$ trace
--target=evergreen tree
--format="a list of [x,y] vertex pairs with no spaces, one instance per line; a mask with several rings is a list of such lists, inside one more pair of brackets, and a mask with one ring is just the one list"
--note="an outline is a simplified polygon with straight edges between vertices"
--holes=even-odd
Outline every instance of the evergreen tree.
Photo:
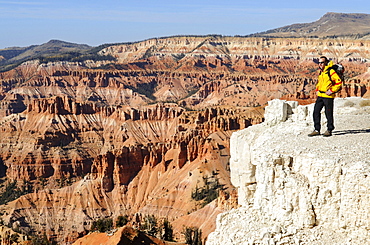
[[201,241],[202,234],[201,230],[199,228],[195,227],[186,227],[183,233],[185,236],[185,238],[186,244],[193,245],[202,245],[202,239]]
[[161,234],[160,238],[163,240],[168,241],[173,241],[173,230],[172,226],[168,220],[166,219],[165,219],[162,224],[161,227]]

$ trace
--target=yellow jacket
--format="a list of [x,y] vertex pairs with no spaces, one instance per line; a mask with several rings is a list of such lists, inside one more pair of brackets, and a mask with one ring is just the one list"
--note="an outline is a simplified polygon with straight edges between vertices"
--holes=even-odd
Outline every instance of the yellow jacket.
[[[324,70],[320,72],[316,86],[317,95],[320,97],[329,98],[333,98],[335,97],[335,93],[339,91],[342,85],[342,81],[338,74],[336,73],[334,69],[330,70],[331,81],[329,77],[328,70],[333,64],[334,66],[333,61],[330,61],[327,66],[325,66]],[[329,90],[333,93],[330,95],[328,95],[324,92],[328,91]]]

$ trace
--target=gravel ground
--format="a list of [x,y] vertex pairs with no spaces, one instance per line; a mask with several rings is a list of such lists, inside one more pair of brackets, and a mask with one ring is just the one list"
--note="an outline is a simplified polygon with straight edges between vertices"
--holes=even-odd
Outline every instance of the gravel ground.
[[[312,109],[313,105],[310,107],[306,120],[298,122],[289,122],[289,120],[285,123],[279,124],[271,128],[264,132],[265,140],[259,143],[264,145],[268,144],[272,148],[281,147],[280,152],[293,153],[294,151],[294,155],[302,153],[318,154],[326,158],[325,156],[332,158],[345,159],[351,159],[351,161],[370,161],[370,100],[365,101],[358,98],[348,98],[344,99],[335,99],[334,119],[335,129],[331,137],[316,136],[312,137],[306,136],[313,131]],[[324,114],[322,114],[322,134],[326,129],[326,119]],[[269,133],[272,137],[268,137]]]

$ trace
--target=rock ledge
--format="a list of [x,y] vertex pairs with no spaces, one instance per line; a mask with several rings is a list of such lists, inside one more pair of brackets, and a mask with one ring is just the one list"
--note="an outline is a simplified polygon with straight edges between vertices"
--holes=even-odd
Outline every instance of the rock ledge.
[[[207,245],[217,244],[370,244],[370,214],[367,209],[370,204],[370,101],[355,97],[335,99],[335,130],[332,137],[310,137],[306,135],[313,130],[312,116],[313,104],[300,106],[295,102],[276,100],[270,101],[266,109],[265,122],[234,133],[231,138],[231,181],[238,189],[239,203],[241,207],[218,215],[216,230],[208,236]],[[323,119],[323,130],[327,124]]]

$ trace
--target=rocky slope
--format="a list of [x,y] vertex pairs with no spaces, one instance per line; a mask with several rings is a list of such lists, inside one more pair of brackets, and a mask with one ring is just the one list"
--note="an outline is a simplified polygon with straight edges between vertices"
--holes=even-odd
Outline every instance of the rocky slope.
[[60,57],[66,57],[64,58],[73,57],[79,57],[89,55],[92,57],[90,51],[95,49],[87,45],[71,43],[57,40],[50,40],[49,42],[39,45],[34,45],[27,47],[13,47],[4,49],[0,49],[0,72],[9,70],[15,67],[28,60],[43,59],[43,57],[49,57],[51,56],[55,58]]
[[[93,233],[86,236],[77,240],[73,245],[83,245],[87,244],[92,245],[102,245],[100,244],[111,245],[122,244],[139,245],[145,243],[145,244],[168,245],[175,244],[171,242],[164,242],[157,238],[149,236],[146,234],[133,229],[130,227],[124,226],[126,227],[119,228],[114,234],[98,233]],[[185,245],[185,243],[176,243],[179,245]]]
[[340,13],[328,12],[318,20],[314,22],[310,23],[303,23],[290,25],[255,34],[253,34],[259,36],[288,37],[316,37],[325,38],[329,37],[358,38],[369,39],[370,27],[370,15],[361,13]]
[[271,101],[266,109],[266,122],[234,133],[231,137],[231,180],[238,190],[240,208],[219,215],[217,219],[217,228],[208,238],[207,244],[370,244],[368,231],[369,219],[367,207],[369,199],[369,167],[370,101],[359,98],[347,98],[335,100],[335,130],[332,137],[327,138],[320,136],[310,138],[306,135],[313,130],[311,117],[313,105],[297,106],[297,103],[278,100]]
[[[219,204],[213,203],[210,208],[204,208],[205,214],[200,213],[193,217],[187,215],[201,208],[201,202],[192,201],[191,194],[197,186],[202,187],[204,177],[216,177],[224,185],[225,191],[230,192],[233,188],[228,179],[228,143],[230,132],[262,121],[262,110],[243,108],[209,108],[203,111],[186,111],[174,104],[159,104],[140,108],[124,107],[98,107],[92,103],[77,103],[66,97],[51,97],[53,98],[33,100],[24,112],[5,117],[1,124],[1,153],[8,179],[34,182],[34,192],[24,196],[2,208],[4,223],[26,233],[45,233],[59,242],[70,243],[88,231],[93,221],[106,217],[115,218],[120,215],[151,214],[170,219],[178,234],[189,219],[193,221],[189,225],[205,226],[205,232],[213,230],[215,215],[233,205],[233,199]],[[201,218],[209,212],[214,213],[209,221]],[[78,181],[70,186],[73,181]]]
[[3,245],[20,244],[24,245],[27,244],[27,240],[28,240],[27,236],[20,234],[16,232],[12,229],[8,227],[1,225],[0,226],[0,244]]
[[[327,40],[311,39],[236,38],[211,36],[212,37],[185,37],[153,39],[138,43],[112,46],[102,50],[102,54],[107,54],[117,58],[117,62],[110,65],[108,70],[100,69],[86,69],[92,64],[61,62],[57,63],[41,64],[37,62],[29,62],[11,71],[0,74],[1,89],[0,94],[1,101],[0,114],[4,116],[23,111],[33,98],[39,98],[55,96],[67,96],[82,102],[89,101],[105,105],[141,105],[161,101],[173,101],[190,108],[199,109],[214,105],[253,106],[264,105],[268,100],[284,97],[291,97],[297,99],[313,98],[311,92],[315,82],[317,66],[313,61],[323,54],[346,65],[347,87],[341,96],[366,96],[369,80],[356,77],[367,72],[367,66],[369,41],[360,40],[327,39]],[[95,62],[95,66],[102,65]]]
[[[102,50],[101,54],[116,57],[118,61],[109,63],[88,61],[82,62],[49,62],[29,61],[12,70],[0,73],[0,175],[7,183],[18,179],[20,185],[32,185],[28,194],[0,207],[4,223],[23,232],[42,235],[45,231],[47,236],[63,244],[70,244],[88,232],[93,221],[102,218],[116,219],[119,215],[130,215],[131,225],[137,228],[146,214],[156,214],[158,218],[168,217],[179,237],[184,225],[201,227],[205,236],[215,228],[215,218],[217,214],[236,206],[234,188],[230,181],[229,164],[229,142],[232,132],[263,122],[264,107],[269,100],[280,98],[300,101],[303,105],[312,102],[314,98],[313,89],[317,72],[316,60],[322,53],[346,65],[346,85],[339,96],[344,97],[350,96],[369,97],[368,47],[370,43],[364,40],[319,39],[238,38],[210,36],[206,37],[178,37],[154,39],[136,43],[110,46]],[[192,198],[193,191],[218,181],[220,182],[219,197],[206,205]]]

